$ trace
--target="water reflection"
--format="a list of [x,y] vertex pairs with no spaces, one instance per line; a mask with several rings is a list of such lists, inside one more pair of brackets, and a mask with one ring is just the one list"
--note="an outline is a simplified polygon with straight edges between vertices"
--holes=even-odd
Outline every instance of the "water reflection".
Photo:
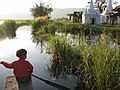
[[0,20],[0,24],[3,24],[4,22],[4,20]]
[[[28,56],[27,56],[28,58],[27,59],[33,64],[34,68],[34,74],[38,76],[40,76],[45,79],[56,83],[70,88],[73,89],[75,85],[76,79],[75,77],[71,76],[67,76],[68,79],[54,79],[50,77],[50,73],[48,71],[48,66],[50,67],[52,63],[51,60],[51,55],[49,54],[47,54],[46,50],[47,42],[39,42],[36,40],[32,38],[31,31],[31,26],[22,26],[24,27],[19,27],[16,32],[16,37],[12,39],[7,38],[4,40],[0,41],[0,60],[4,60],[8,62],[12,62],[14,60],[18,59],[15,54],[16,50],[20,49],[21,48],[25,48],[28,52]],[[33,85],[35,89],[36,90],[57,90],[57,89],[35,78],[31,78],[33,79]],[[10,75],[12,74],[12,70],[11,69],[7,69],[0,65],[0,78],[1,76],[0,81],[1,81],[0,84],[0,90],[2,90],[2,87],[4,79],[6,75]],[[40,50],[42,49],[42,54]]]
[[33,37],[32,38],[32,42],[36,43],[36,47],[39,47],[40,51],[40,53],[42,53],[44,49],[48,48],[47,47],[48,42],[47,42],[43,40],[39,40]]
[[[51,55],[51,53],[48,54],[46,50],[47,46],[48,46],[48,42],[46,41],[38,40],[32,37],[31,32],[31,26],[22,26],[24,27],[19,27],[17,31],[16,32],[16,37],[12,39],[7,38],[4,40],[0,41],[0,60],[4,60],[10,62],[12,62],[12,60],[16,60],[17,59],[15,55],[16,50],[18,50],[20,48],[25,48],[28,52],[28,57],[27,59],[33,64],[34,68],[34,74],[38,75],[36,76],[41,76],[43,78],[51,81],[64,86],[71,88],[71,90],[82,90],[84,87],[84,85],[81,81],[81,78],[79,77],[75,77],[75,75],[71,74],[69,75],[63,72],[59,72],[64,70],[62,70],[62,69],[66,70],[64,66],[63,64],[63,66],[57,62],[53,61]],[[37,78],[33,78],[33,85],[35,89],[36,90],[57,90],[56,88],[52,87],[41,81],[36,79]],[[13,74],[12,73],[12,71],[4,68],[5,67],[0,66],[0,82],[0,90],[2,90],[2,87],[5,75]],[[78,44],[79,43],[75,40],[77,39],[72,39],[70,38],[71,36],[69,34],[69,40],[72,44],[73,46]],[[96,41],[92,42],[90,41],[89,36],[86,40],[86,41],[88,44],[97,43],[98,38],[96,36]],[[76,52],[75,55],[77,55]],[[70,64],[67,65],[70,66]],[[80,73],[75,73],[78,74]],[[73,70],[72,72],[74,72]],[[82,72],[81,70],[80,72]],[[80,76],[79,74],[78,76]],[[82,86],[83,88],[81,88]]]
[[0,41],[3,40],[7,39],[5,38],[14,39],[12,38],[16,37],[16,30],[17,26],[16,28],[16,22],[11,20],[7,20],[9,21],[0,21]]

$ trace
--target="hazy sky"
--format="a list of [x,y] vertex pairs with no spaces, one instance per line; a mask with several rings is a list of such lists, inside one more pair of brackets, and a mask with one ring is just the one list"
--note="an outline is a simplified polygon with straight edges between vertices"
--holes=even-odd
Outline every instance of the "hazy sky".
[[[35,5],[37,3],[38,5],[41,0],[0,0],[0,13],[10,13],[23,11],[28,10],[33,6],[31,5]],[[46,3],[44,4],[48,4],[52,5],[53,8],[74,8],[72,7],[76,8],[74,7],[78,8],[79,7],[80,8],[85,6],[89,0],[43,0],[41,1]]]
[[[30,14],[30,8],[31,8],[37,3],[38,5],[40,1],[45,2],[45,4],[49,4],[53,7],[51,8],[84,8],[89,0],[0,0],[0,18],[1,16],[5,16],[5,17],[9,15],[11,16],[15,14],[19,16],[19,14],[24,13],[24,12],[27,13],[29,12]],[[118,1],[119,1],[119,5],[120,4],[120,0],[115,0]]]

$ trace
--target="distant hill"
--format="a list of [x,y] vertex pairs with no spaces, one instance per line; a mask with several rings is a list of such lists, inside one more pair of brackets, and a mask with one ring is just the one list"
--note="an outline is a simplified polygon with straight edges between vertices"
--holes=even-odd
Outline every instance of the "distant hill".
[[[56,19],[65,17],[66,19],[67,15],[68,14],[73,14],[74,11],[83,11],[86,9],[82,8],[65,8],[67,9],[54,8],[52,14],[51,12],[51,17],[52,19]],[[0,16],[0,19],[33,19],[33,16],[32,16],[30,11],[28,10],[29,11],[24,11],[15,13],[3,14],[1,12]]]
[[73,14],[74,11],[84,11],[86,9],[82,8],[65,8],[67,9],[54,8],[52,13],[51,14],[52,19],[53,18],[57,18],[55,19],[60,18],[66,17],[65,18],[67,17],[67,14]]

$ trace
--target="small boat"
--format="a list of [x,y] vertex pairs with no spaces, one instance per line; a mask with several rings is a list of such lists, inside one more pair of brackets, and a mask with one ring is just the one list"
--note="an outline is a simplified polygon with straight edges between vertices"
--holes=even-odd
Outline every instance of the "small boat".
[[[14,75],[9,75],[5,77],[3,88],[2,90],[33,90],[33,87],[32,82],[28,82],[23,84],[20,84],[18,88],[18,84]],[[20,87],[20,88],[19,89],[19,87]]]
[[[18,84],[14,75],[9,75],[5,77],[3,88],[2,90],[19,90],[18,85]],[[70,89],[66,87],[55,83],[44,79],[33,74],[32,75],[32,76],[40,80],[41,80],[47,84],[61,90],[70,90]],[[33,90],[33,87],[32,82],[28,82],[28,83],[21,84],[19,85],[20,89],[21,90]]]
[[18,85],[18,84],[15,77],[13,75],[10,75],[6,76],[4,81],[3,88],[2,90],[19,90]]

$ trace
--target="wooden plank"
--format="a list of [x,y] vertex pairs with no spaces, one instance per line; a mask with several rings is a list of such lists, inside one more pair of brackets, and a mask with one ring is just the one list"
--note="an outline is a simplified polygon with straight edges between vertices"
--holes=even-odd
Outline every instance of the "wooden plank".
[[13,76],[6,76],[4,81],[3,90],[19,90],[18,87],[18,85],[15,77]]

